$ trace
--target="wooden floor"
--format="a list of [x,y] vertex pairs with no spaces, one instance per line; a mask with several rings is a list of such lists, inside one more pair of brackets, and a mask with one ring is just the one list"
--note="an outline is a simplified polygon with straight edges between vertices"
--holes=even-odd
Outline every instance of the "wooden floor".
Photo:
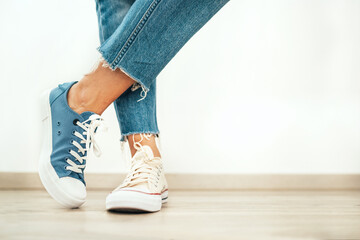
[[88,201],[82,208],[74,210],[63,209],[43,191],[0,191],[0,239],[25,239],[29,240],[56,239],[70,239],[85,240],[99,239],[104,240],[115,239],[119,240],[142,239],[258,239],[336,239],[351,240],[360,239],[360,193],[348,191],[307,191],[228,191],[224,192],[214,191],[176,191],[170,192],[169,201],[160,212],[149,214],[118,214],[106,212],[104,208],[104,202],[107,192],[101,191],[88,191]]

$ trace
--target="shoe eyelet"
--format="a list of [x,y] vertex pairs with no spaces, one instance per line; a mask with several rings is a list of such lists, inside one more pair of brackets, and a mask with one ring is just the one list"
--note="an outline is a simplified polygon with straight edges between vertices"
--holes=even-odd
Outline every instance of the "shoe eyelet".
[[70,154],[71,150],[71,149],[69,149],[68,151]]
[[60,122],[58,120],[57,125],[58,126],[60,126]]
[[60,135],[61,133],[60,129],[58,132],[57,130],[57,135]]
[[70,141],[70,144],[73,144],[74,140],[72,138]]
[[77,126],[77,122],[80,121],[78,119],[74,119],[73,121],[73,125]]
[[72,134],[75,135],[75,130],[74,131],[73,129]]

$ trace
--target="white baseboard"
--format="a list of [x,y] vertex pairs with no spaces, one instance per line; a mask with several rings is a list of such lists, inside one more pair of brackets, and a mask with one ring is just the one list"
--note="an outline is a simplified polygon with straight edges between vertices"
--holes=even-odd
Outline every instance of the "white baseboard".
[[[170,174],[166,175],[169,184],[169,188],[175,190],[193,190],[197,189],[206,190],[360,190],[360,174]],[[0,172],[0,189],[44,189],[37,173],[20,172],[16,173],[11,172]],[[91,190],[111,190],[120,184],[125,175],[123,174],[103,174],[88,173],[86,176],[87,188]]]

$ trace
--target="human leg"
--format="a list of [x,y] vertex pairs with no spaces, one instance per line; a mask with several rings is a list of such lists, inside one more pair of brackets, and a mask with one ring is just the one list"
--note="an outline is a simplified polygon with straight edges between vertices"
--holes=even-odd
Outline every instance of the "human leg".
[[[91,97],[92,102],[81,104],[76,99],[69,105],[84,107],[74,111],[68,104],[68,93],[74,83],[61,85],[46,95],[44,103],[47,110],[43,118],[44,123],[49,129],[47,133],[48,139],[45,154],[42,154],[40,176],[45,186],[51,195],[66,206],[73,207],[78,207],[84,202],[85,184],[83,173],[88,151],[91,146],[97,149],[94,134],[101,121],[101,117],[90,110],[102,113],[111,102],[125,92],[127,88],[135,82],[140,85],[143,100],[145,100],[156,77],[165,66],[180,49],[227,1],[218,1],[204,0],[196,1],[183,0],[153,1],[137,0],[132,6],[122,22],[111,36],[103,43],[99,49],[109,68],[104,68],[99,65],[97,69],[81,81],[85,87],[94,84],[93,88],[85,94]],[[131,172],[123,183],[109,198],[109,209],[120,207],[119,202],[114,200],[127,198],[134,199],[152,199],[151,206],[141,209],[147,211],[158,211],[161,207],[161,202],[165,201],[167,192],[166,181],[163,177],[162,167],[150,148],[146,146],[134,144],[137,148],[139,155],[135,154]],[[69,98],[79,95],[73,87],[73,94]],[[53,181],[50,185],[56,187],[49,190],[49,181]],[[104,79],[105,84],[100,84],[100,79]],[[77,199],[70,199],[67,195],[71,195]],[[132,201],[137,209],[137,201]],[[101,105],[92,105],[99,102]],[[49,171],[52,175],[48,177]],[[81,82],[76,85],[81,86]],[[73,201],[69,203],[69,199]]]
[[[39,164],[39,175],[44,186],[51,196],[65,207],[74,208],[81,206],[85,202],[86,192],[84,173],[89,149],[93,148],[95,154],[100,154],[99,150],[95,141],[95,132],[100,126],[102,119],[99,115],[105,110],[104,109],[135,82],[119,70],[113,71],[101,67],[86,76],[79,82],[66,83],[44,93],[42,99],[42,116],[44,137]],[[118,6],[119,13],[131,4],[131,0],[113,1],[107,10]],[[122,17],[118,14],[112,14],[118,18]],[[104,34],[100,31],[100,37]],[[115,29],[118,25],[113,26]]]
[[[121,69],[134,79],[141,86],[142,101],[146,100],[153,93],[150,88],[153,84],[156,77],[164,67],[197,30],[201,28],[227,1],[171,1],[153,1],[137,0],[130,9],[120,25],[115,31],[99,48],[107,66],[113,70]],[[123,183],[107,197],[106,206],[108,210],[135,211],[147,211],[152,212],[160,210],[161,204],[167,200],[167,186],[160,159],[155,157],[145,142],[153,140],[148,135],[139,135],[140,139],[130,138],[130,143],[138,151],[132,151],[134,155],[130,172]],[[137,110],[134,99],[124,98],[131,102],[123,110],[125,115],[129,112],[136,113],[140,123],[144,124],[142,117],[143,112]],[[136,121],[127,124],[137,126]]]
[[[121,132],[121,141],[129,141],[130,152],[133,157],[136,151],[133,140],[138,143],[143,137],[142,144],[150,146],[155,156],[160,158],[160,153],[157,147],[155,137],[158,136],[159,132],[156,116],[156,80],[150,85],[150,90],[145,99],[139,101],[142,89],[140,88],[135,89],[134,87],[125,92],[114,101],[114,106]],[[100,44],[103,44],[115,31],[122,22],[135,0],[96,0],[96,7],[98,19]],[[152,134],[148,137],[145,137],[149,134]]]

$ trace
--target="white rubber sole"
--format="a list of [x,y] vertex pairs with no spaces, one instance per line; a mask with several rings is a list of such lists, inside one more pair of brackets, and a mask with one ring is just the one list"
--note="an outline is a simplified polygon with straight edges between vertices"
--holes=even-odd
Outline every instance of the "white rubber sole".
[[106,209],[110,211],[129,212],[156,212],[160,210],[163,204],[167,202],[168,196],[168,190],[164,191],[161,195],[152,195],[136,191],[123,191],[119,190],[111,193],[107,196],[106,201]]
[[60,184],[59,178],[55,171],[50,162],[50,158],[52,150],[52,128],[51,111],[49,99],[51,90],[47,90],[42,94],[41,99],[41,117],[43,125],[43,141],[39,163],[39,173],[41,181],[43,185],[52,198],[53,198],[62,205],[68,208],[75,208],[80,207],[84,202],[85,204],[85,199],[77,199],[71,196],[63,190]]

